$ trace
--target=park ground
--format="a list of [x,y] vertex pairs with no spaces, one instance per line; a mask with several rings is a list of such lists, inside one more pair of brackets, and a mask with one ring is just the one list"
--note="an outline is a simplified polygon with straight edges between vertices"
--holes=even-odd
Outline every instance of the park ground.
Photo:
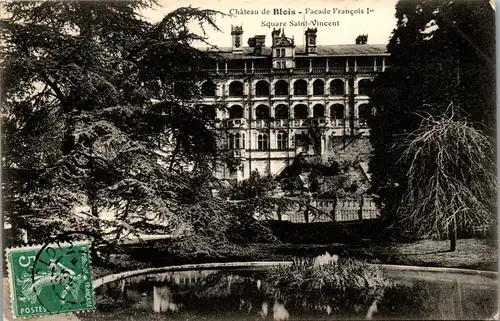
[[[354,244],[339,243],[325,244],[298,244],[282,243],[278,244],[258,243],[247,244],[236,250],[228,250],[217,257],[183,261],[180,257],[167,257],[165,250],[160,243],[155,244],[153,251],[150,243],[146,255],[144,251],[146,247],[136,246],[134,250],[124,254],[114,255],[112,259],[112,265],[105,267],[94,266],[94,277],[97,278],[112,273],[143,268],[192,263],[239,261],[284,261],[299,257],[314,257],[325,253],[336,254],[342,257],[348,257],[362,260],[372,263],[406,265],[457,268],[493,271],[498,271],[498,253],[496,241],[476,239],[458,239],[457,244],[457,251],[449,252],[449,241],[442,241],[424,240],[408,243],[390,243],[358,242]],[[145,255],[136,254],[141,253]]]

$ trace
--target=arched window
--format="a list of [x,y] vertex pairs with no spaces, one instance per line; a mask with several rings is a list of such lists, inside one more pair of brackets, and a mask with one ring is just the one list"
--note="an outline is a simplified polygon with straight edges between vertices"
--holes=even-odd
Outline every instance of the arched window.
[[239,105],[233,105],[229,110],[229,118],[232,119],[243,118],[243,108]]
[[319,79],[318,79],[313,82],[313,95],[316,96],[320,96],[324,95],[324,81]]
[[267,150],[268,148],[268,135],[266,134],[259,134],[258,137],[258,150]]
[[275,87],[275,96],[288,96],[289,94],[289,83],[283,80],[280,80],[276,82]]
[[202,84],[202,96],[205,97],[214,97],[216,94],[216,85],[211,81],[207,81]]
[[278,119],[288,119],[288,106],[287,106],[283,104],[279,104],[275,109],[275,118]]
[[306,119],[308,116],[308,110],[306,105],[301,104],[294,106],[294,118],[297,119]]
[[229,96],[232,97],[242,97],[243,95],[243,86],[242,82],[238,81],[233,81],[229,86]]
[[307,82],[304,80],[298,80],[294,82],[294,95],[299,96],[306,96],[307,94]]
[[269,84],[267,81],[261,80],[256,83],[256,89],[255,87],[256,92],[256,96],[259,97],[265,96],[269,96],[270,92],[269,88]]
[[269,117],[269,107],[265,105],[260,105],[256,108],[255,113],[256,111],[256,119],[268,119]]
[[367,127],[367,121],[369,117],[371,114],[371,106],[368,104],[360,104],[358,108],[358,113],[359,123],[360,127]]
[[288,149],[288,136],[286,132],[279,132],[277,136],[277,146],[278,150],[284,150]]
[[372,92],[372,84],[371,80],[367,79],[363,79],[358,82],[358,89],[359,95],[365,95],[370,96]]
[[211,120],[215,120],[216,118],[216,111],[214,106],[205,105],[201,105],[201,111],[205,119]]
[[344,106],[341,104],[335,104],[331,106],[330,111],[330,116],[332,120],[335,120],[335,124],[337,124],[337,125],[341,124],[344,118]]
[[343,81],[339,79],[336,79],[330,82],[330,95],[334,96],[339,95],[344,95],[344,83]]
[[313,116],[314,118],[321,117],[325,117],[325,109],[324,105],[320,104],[316,104],[313,108]]

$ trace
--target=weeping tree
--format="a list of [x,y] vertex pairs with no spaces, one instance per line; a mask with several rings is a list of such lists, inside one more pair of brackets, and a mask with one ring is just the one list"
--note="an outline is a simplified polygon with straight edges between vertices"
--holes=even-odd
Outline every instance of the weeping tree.
[[450,251],[455,251],[456,247],[457,230],[469,230],[474,227],[479,226],[490,225],[495,216],[496,198],[496,175],[494,146],[492,140],[465,120],[456,120],[453,110],[441,117],[423,116],[421,124],[417,130],[407,136],[400,161],[409,164],[408,170],[406,174],[408,185],[397,213],[401,224],[409,231],[419,236],[425,236],[434,235],[439,237],[446,236],[450,239]]
[[402,139],[419,128],[422,120],[417,114],[430,114],[437,118],[444,114],[452,101],[463,119],[467,120],[469,125],[479,130],[490,138],[496,136],[496,89],[495,71],[496,67],[495,54],[495,12],[489,0],[398,0],[395,10],[396,26],[387,48],[390,57],[385,58],[389,69],[375,77],[371,103],[377,113],[369,117],[370,137],[373,149],[370,161],[370,170],[372,181],[372,192],[376,195],[381,214],[385,221],[391,224],[404,194],[408,193],[407,182],[408,164],[400,160],[404,149],[400,148]]
[[[7,17],[1,20],[3,48],[2,57],[2,138],[3,200],[5,217],[16,228],[25,228],[37,243],[68,230],[93,233],[113,242],[119,242],[129,234],[162,233],[178,236],[183,252],[216,251],[220,245],[229,243],[227,233],[238,218],[232,214],[231,205],[211,197],[211,190],[215,183],[212,174],[217,166],[232,161],[223,151],[213,124],[190,102],[201,97],[200,83],[211,78],[203,70],[203,60],[217,58],[192,46],[195,41],[207,41],[204,27],[219,30],[214,22],[217,11],[192,8],[180,8],[168,14],[158,23],[147,22],[140,14],[141,10],[154,6],[155,1],[135,0],[131,1],[65,1],[35,2],[13,1],[2,4]],[[195,34],[187,28],[192,21],[202,25],[202,34]]]

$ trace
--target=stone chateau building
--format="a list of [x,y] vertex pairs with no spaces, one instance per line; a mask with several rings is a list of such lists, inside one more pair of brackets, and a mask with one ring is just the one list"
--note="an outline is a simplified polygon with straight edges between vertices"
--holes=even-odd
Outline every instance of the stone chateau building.
[[[321,156],[327,154],[329,149],[348,137],[365,137],[370,134],[366,124],[367,117],[373,112],[370,107],[371,82],[376,73],[384,71],[387,63],[386,45],[367,45],[367,35],[359,35],[353,45],[317,45],[317,29],[306,29],[305,34],[306,46],[296,46],[294,39],[286,36],[284,30],[274,29],[271,34],[273,46],[265,47],[265,35],[257,35],[248,39],[248,46],[243,46],[243,29],[239,26],[231,26],[232,48],[209,48],[222,58],[209,62],[205,68],[214,75],[214,81],[202,83],[203,100],[195,102],[213,119],[226,138],[225,146],[242,162],[238,169],[221,168],[216,175],[223,179],[238,180],[247,179],[252,171],[257,170],[262,174],[278,174],[291,164],[298,154]],[[214,104],[226,104],[227,111],[214,108]]]

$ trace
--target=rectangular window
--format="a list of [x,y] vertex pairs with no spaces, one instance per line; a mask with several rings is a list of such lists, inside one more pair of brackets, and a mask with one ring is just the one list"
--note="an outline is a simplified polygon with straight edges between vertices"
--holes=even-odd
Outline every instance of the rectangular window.
[[286,150],[288,147],[288,135],[284,132],[279,132],[277,136],[277,144],[278,150]]
[[306,145],[308,141],[308,135],[303,132],[301,133],[299,133],[295,134],[295,146],[298,147]]
[[265,150],[269,149],[268,141],[268,137],[267,134],[259,134],[258,137],[258,150],[264,151]]
[[280,53],[281,53],[280,49],[276,49],[276,56],[279,57],[280,57]]
[[281,49],[281,56],[284,57],[285,57],[285,49]]
[[286,68],[286,63],[287,62],[283,61],[281,63],[281,68],[284,69]]

